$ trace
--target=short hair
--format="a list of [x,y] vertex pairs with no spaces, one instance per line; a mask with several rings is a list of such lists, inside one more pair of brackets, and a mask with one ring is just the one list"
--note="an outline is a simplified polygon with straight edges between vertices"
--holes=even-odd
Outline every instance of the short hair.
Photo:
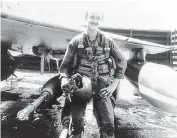
[[95,12],[103,14],[102,15],[102,19],[104,16],[104,12],[98,8],[92,8],[87,10],[85,16],[85,20],[87,18],[89,13],[91,12]]

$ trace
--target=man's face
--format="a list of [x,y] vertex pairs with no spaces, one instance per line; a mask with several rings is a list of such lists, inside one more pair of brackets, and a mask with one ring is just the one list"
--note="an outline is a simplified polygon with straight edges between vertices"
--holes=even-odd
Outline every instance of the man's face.
[[89,29],[96,30],[98,29],[102,22],[103,18],[103,13],[99,12],[88,12],[86,16],[87,25]]

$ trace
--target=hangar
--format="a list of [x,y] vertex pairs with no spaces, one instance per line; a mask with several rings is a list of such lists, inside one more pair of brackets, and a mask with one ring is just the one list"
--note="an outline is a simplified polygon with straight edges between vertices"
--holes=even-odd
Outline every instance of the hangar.
[[[113,33],[118,34],[125,36],[134,38],[151,42],[162,44],[167,46],[172,45],[176,45],[177,43],[177,30],[172,31],[170,30],[152,30],[128,29],[116,28],[112,28],[102,27],[101,30],[106,31]],[[172,50],[174,51],[164,52],[159,54],[155,54],[151,55],[152,54],[147,54],[146,59],[149,61],[166,65],[171,67],[177,70],[177,50]]]

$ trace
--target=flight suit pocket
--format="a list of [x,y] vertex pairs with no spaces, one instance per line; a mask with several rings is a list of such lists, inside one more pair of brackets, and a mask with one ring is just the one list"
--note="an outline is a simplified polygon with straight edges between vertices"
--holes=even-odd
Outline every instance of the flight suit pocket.
[[80,58],[87,58],[86,52],[84,48],[78,48],[78,51],[77,52]]
[[103,64],[98,66],[98,70],[99,74],[102,74],[109,73],[109,68],[107,64]]
[[97,47],[96,52],[97,57],[98,56],[103,55],[103,48],[99,47]]
[[87,47],[86,50],[87,55],[93,55],[92,48],[91,47]]
[[78,48],[78,55],[82,56],[86,53],[85,52],[84,48]]
[[99,85],[100,89],[107,87],[111,84],[111,79],[109,74],[104,74],[106,75],[100,75],[99,77],[100,87]]

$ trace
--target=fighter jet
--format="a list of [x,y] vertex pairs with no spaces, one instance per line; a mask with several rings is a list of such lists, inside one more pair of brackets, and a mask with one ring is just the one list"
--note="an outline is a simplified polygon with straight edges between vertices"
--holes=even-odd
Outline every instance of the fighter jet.
[[[56,60],[62,59],[69,42],[73,37],[84,31],[85,28],[82,26],[71,28],[73,27],[55,25],[47,23],[34,20],[21,15],[17,15],[3,11],[2,10],[1,17],[1,45],[2,49],[1,52],[2,63],[1,70],[1,80],[8,78],[15,70],[18,66],[20,61],[17,62],[14,57],[10,52],[10,50],[14,50],[20,52],[21,59],[25,54],[41,57],[41,73],[44,69],[44,63],[45,59],[49,59],[55,56],[53,51],[59,51],[55,55]],[[139,95],[143,97],[146,100],[152,105],[161,109],[162,110],[173,113],[177,113],[177,93],[176,89],[177,83],[177,72],[169,67],[163,65],[147,62],[146,61],[146,54],[154,54],[176,49],[177,46],[167,46],[160,44],[144,41],[107,32],[103,32],[107,35],[113,39],[122,50],[125,54],[128,61],[127,69],[125,74],[128,79],[137,87]]]

